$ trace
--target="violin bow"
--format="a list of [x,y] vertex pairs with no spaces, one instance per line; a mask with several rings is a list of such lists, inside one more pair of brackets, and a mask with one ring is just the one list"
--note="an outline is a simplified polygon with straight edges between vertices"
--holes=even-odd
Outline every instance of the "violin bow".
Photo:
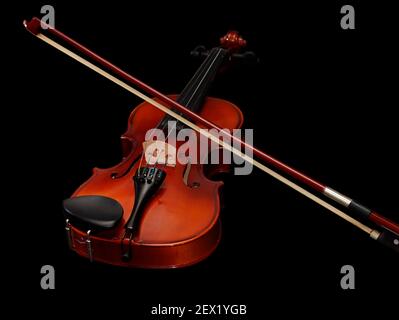
[[[39,18],[35,17],[28,21],[24,20],[23,24],[27,30],[38,38],[94,71],[166,113],[182,123],[223,147],[281,182],[365,232],[373,239],[389,247],[399,253],[399,225],[356,201],[321,183],[282,162],[223,130],[213,123],[205,119],[136,78],[127,73],[61,32],[43,22]],[[199,124],[216,130],[223,136],[234,141],[243,148],[252,151],[255,156],[299,181],[312,189],[326,196],[361,217],[365,218],[382,227],[382,231],[370,228],[361,222],[295,183],[234,147],[208,132],[203,130],[197,125],[170,109],[175,109]],[[79,55],[66,48],[42,33],[42,28],[51,35],[59,39],[100,65],[120,77],[123,81]],[[158,102],[129,85],[127,83],[137,86],[146,93],[159,99],[163,104]]]

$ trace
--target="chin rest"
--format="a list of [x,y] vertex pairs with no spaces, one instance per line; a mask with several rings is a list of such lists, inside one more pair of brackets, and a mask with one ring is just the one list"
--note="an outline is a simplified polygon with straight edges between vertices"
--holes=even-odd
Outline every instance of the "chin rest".
[[63,201],[63,209],[65,217],[75,226],[82,229],[96,231],[112,229],[116,227],[120,221],[123,215],[123,207],[114,199],[102,196],[96,196],[80,196],[67,199]]

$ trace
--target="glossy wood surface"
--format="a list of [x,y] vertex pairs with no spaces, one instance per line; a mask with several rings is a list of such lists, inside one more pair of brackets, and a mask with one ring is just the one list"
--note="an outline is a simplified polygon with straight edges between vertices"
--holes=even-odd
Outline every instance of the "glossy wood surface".
[[[216,247],[220,238],[220,205],[219,192],[223,183],[219,181],[213,181],[211,176],[225,170],[227,166],[214,166],[207,169],[201,164],[191,165],[187,185],[183,180],[183,176],[188,166],[177,163],[175,167],[165,167],[167,175],[165,181],[159,190],[146,206],[137,231],[132,242],[132,258],[129,262],[121,261],[121,243],[124,231],[123,227],[131,212],[134,202],[134,187],[132,178],[139,165],[140,161],[133,162],[142,153],[142,142],[147,131],[155,127],[163,117],[163,113],[148,103],[142,103],[133,110],[129,118],[127,131],[122,137],[123,154],[124,158],[120,164],[108,169],[94,169],[92,177],[79,187],[73,196],[92,195],[101,195],[115,199],[121,204],[124,210],[123,218],[120,224],[115,230],[97,233],[91,236],[94,260],[110,264],[124,266],[150,268],[171,268],[191,265],[209,256]],[[243,120],[241,111],[234,105],[224,100],[213,98],[207,98],[200,114],[204,118],[216,123],[223,128],[231,129],[241,127]],[[73,235],[73,250],[82,256],[88,257],[85,231],[72,227]],[[124,244],[128,246],[128,241],[124,239]],[[171,96],[174,100],[177,96]]]

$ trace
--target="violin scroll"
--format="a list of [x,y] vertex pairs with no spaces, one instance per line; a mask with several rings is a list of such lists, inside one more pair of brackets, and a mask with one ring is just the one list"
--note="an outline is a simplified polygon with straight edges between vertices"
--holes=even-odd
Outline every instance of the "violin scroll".
[[228,49],[232,51],[237,51],[246,46],[246,40],[245,40],[241,37],[237,31],[229,31],[225,36],[220,38],[220,42],[222,47],[226,49]]
[[[229,58],[236,61],[239,60],[244,61],[248,63],[258,63],[259,61],[255,53],[251,51],[247,51],[240,54],[241,49],[247,45],[247,41],[241,37],[237,31],[229,31],[226,35],[220,38],[221,47],[231,52]],[[199,45],[192,50],[190,54],[194,57],[207,57],[209,54],[209,50],[207,50],[205,46]]]

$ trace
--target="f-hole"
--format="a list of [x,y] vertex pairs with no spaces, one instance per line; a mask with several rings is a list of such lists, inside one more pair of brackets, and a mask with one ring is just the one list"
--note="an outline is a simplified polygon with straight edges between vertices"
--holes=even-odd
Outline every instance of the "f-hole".
[[183,181],[185,185],[191,188],[197,188],[201,185],[200,184],[199,182],[194,182],[190,183],[189,180],[189,178],[191,170],[192,165],[191,162],[188,162],[184,170],[183,175]]

